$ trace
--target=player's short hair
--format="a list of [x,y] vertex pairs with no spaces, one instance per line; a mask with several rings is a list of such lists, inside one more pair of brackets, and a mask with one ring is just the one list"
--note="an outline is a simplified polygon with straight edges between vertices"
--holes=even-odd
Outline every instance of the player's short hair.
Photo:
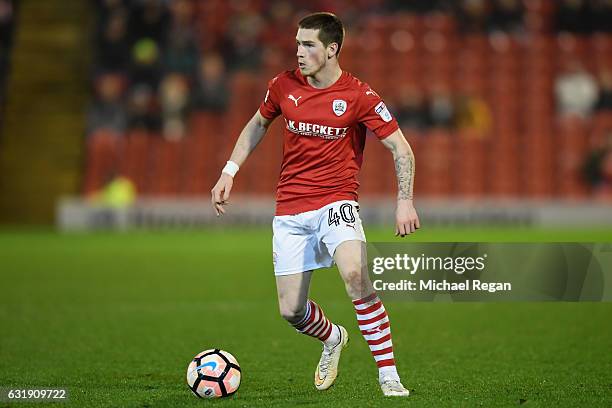
[[318,37],[325,47],[334,42],[338,43],[338,50],[335,56],[339,55],[342,45],[345,33],[344,27],[342,22],[335,14],[327,12],[318,12],[306,16],[298,22],[298,27],[304,29],[319,29]]

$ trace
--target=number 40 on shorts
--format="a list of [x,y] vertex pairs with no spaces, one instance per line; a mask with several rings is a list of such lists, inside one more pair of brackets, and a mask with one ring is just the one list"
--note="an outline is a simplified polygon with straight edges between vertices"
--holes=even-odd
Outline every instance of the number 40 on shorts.
[[[333,224],[339,227],[340,223],[340,219],[346,223],[353,223],[357,220],[354,214],[353,205],[349,203],[343,203],[337,210],[333,207],[329,208],[328,221],[328,225],[330,226]],[[358,206],[355,210],[359,211]]]

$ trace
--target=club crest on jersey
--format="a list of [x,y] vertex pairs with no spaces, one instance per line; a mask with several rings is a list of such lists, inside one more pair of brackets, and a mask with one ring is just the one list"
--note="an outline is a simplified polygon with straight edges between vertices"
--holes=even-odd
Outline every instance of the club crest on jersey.
[[347,102],[343,100],[339,99],[337,99],[333,101],[332,105],[333,111],[337,116],[341,116],[342,115],[346,112],[347,106]]

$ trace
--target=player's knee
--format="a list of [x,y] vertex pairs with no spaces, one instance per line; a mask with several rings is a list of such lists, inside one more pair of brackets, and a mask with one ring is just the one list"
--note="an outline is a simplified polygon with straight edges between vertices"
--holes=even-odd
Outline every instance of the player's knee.
[[305,307],[302,305],[298,305],[295,304],[291,305],[280,305],[280,313],[283,319],[287,321],[292,324],[298,323],[305,315]]

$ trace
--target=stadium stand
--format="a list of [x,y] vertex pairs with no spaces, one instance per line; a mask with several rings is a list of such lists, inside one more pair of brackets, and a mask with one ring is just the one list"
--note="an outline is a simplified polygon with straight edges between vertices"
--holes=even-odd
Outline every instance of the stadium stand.
[[[140,196],[187,196],[208,194],[241,129],[260,104],[269,79],[294,65],[293,26],[307,10],[330,10],[347,20],[348,35],[340,56],[341,65],[377,89],[398,116],[405,132],[417,155],[416,195],[438,197],[474,197],[585,198],[602,191],[600,183],[612,183],[612,179],[585,177],[585,164],[591,150],[601,150],[612,133],[612,26],[610,1],[491,0],[449,1],[355,1],[296,1],[146,0],[142,1],[98,0],[99,16],[96,44],[98,58],[92,74],[92,85],[96,90],[91,112],[103,102],[97,85],[106,75],[120,78],[119,103],[128,118],[125,131],[97,127],[90,121],[83,191],[86,195],[102,188],[110,176],[121,174],[133,180]],[[268,195],[273,193],[281,158],[281,125],[276,122],[237,180],[236,192]],[[391,194],[394,190],[391,161],[386,150],[370,136],[361,177],[363,195]],[[176,86],[166,86],[170,77]]]

